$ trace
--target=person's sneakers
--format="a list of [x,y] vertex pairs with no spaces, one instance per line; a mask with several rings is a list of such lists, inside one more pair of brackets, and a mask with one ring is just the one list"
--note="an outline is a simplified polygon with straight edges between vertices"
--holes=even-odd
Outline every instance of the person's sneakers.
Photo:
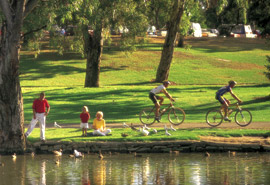
[[155,120],[159,122],[160,122],[160,117],[155,117]]
[[224,120],[225,121],[231,122],[231,120],[227,117],[225,117]]

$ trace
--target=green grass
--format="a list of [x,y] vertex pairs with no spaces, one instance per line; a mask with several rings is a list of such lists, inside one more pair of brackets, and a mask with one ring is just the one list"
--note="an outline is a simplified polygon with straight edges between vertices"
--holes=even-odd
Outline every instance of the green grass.
[[[81,58],[78,54],[70,53],[60,56],[53,52],[53,50],[42,50],[40,55],[36,60],[33,56],[31,52],[26,51],[22,52],[20,68],[21,72],[20,76],[23,93],[24,102],[25,122],[29,123],[32,116],[32,102],[38,95],[41,91],[46,91],[46,96],[51,106],[51,110],[47,120],[48,124],[56,121],[60,124],[80,123],[79,115],[83,106],[87,105],[90,110],[91,118],[89,122],[91,123],[96,112],[100,110],[104,112],[104,118],[108,124],[121,122],[134,123],[139,123],[138,117],[140,110],[148,106],[152,106],[152,103],[148,97],[148,92],[158,84],[151,82],[155,77],[160,58],[162,45],[160,39],[157,43],[140,46],[136,52],[128,55],[124,52],[118,51],[117,48],[105,48],[101,64],[100,82],[101,88],[84,88],[86,60]],[[250,109],[253,115],[253,122],[265,122],[270,121],[269,107],[270,109],[269,96],[270,89],[269,82],[264,75],[266,60],[266,55],[270,55],[269,48],[267,48],[263,40],[240,39],[227,38],[229,39],[220,38],[216,39],[187,40],[186,42],[192,45],[191,50],[187,50],[176,48],[170,72],[169,80],[173,81],[174,85],[170,86],[168,90],[177,100],[175,105],[184,109],[186,113],[186,118],[185,122],[205,122],[205,115],[208,109],[220,106],[214,98],[215,92],[222,86],[232,79],[236,80],[239,84],[233,91],[245,102],[243,107]],[[227,96],[228,99],[232,100],[231,96]],[[165,116],[162,121],[166,121]]]
[[[135,142],[136,141],[141,141],[145,142],[152,141],[157,141],[180,140],[199,140],[200,136],[208,136],[231,137],[254,136],[270,136],[270,132],[265,130],[245,129],[239,129],[231,130],[214,128],[198,129],[177,129],[177,131],[169,131],[171,134],[171,136],[166,136],[164,129],[159,128],[157,134],[154,134],[151,130],[149,136],[144,136],[139,132],[134,131],[128,128],[116,128],[112,129],[112,136],[96,136],[82,137],[81,134],[82,134],[81,129],[71,128],[60,129],[58,128],[46,128],[46,139],[49,141],[69,141],[80,142],[87,141],[91,142],[100,141],[115,141],[120,142],[131,141]],[[39,130],[37,127],[28,138],[29,141],[33,143],[39,141]],[[123,138],[120,133],[125,133],[129,135]],[[92,132],[92,130],[89,130],[88,133]]]

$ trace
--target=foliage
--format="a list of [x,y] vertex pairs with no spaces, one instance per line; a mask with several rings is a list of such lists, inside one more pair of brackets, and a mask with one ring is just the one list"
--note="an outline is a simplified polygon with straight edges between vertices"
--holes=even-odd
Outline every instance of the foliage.
[[57,9],[57,4],[59,4],[59,0],[54,0],[50,1],[39,1],[37,7],[25,18],[22,30],[23,36],[23,43],[26,48],[32,51],[35,51],[35,56],[37,57],[40,52],[41,43],[42,39],[44,36],[44,30],[51,30],[53,22],[52,21],[55,17],[54,10]]
[[227,7],[226,5],[224,9],[220,15],[220,23],[225,24],[245,24],[248,22],[247,19],[248,1],[249,0],[228,0],[228,2]]
[[[69,39],[64,41],[69,43],[70,48],[62,48],[67,51],[71,50],[78,52],[84,55],[86,51],[87,47],[86,47],[89,31],[92,30],[96,32],[98,27],[102,26],[104,39],[106,44],[110,45],[111,41],[111,37],[110,32],[115,30],[117,33],[120,27],[124,28],[128,28],[128,33],[123,33],[122,42],[122,48],[134,50],[135,36],[139,35],[144,36],[142,33],[145,33],[147,22],[145,17],[142,13],[144,8],[140,2],[123,0],[119,1],[109,1],[86,0],[84,1],[70,1],[67,5],[62,7],[56,14],[58,15],[58,19],[61,20],[61,24],[67,25],[70,24],[74,25],[75,31],[74,36]],[[61,44],[63,42],[57,42]]]
[[254,0],[250,2],[250,7],[248,12],[248,16],[251,21],[255,21],[256,24],[261,28],[262,28],[262,34],[265,35],[270,34],[270,13],[269,15],[270,7],[270,1]]
[[155,25],[155,26],[158,30],[166,27],[166,24],[169,19],[169,14],[172,4],[172,0],[150,0],[147,5],[148,8],[147,9],[146,14],[148,18],[150,26],[151,25]]

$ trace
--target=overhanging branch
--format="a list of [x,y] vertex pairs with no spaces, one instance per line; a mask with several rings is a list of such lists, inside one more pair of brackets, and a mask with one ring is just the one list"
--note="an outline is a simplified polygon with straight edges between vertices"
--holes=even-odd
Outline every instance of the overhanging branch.
[[29,0],[26,5],[25,8],[25,9],[24,13],[23,18],[26,18],[29,13],[37,6],[38,2],[38,0]]

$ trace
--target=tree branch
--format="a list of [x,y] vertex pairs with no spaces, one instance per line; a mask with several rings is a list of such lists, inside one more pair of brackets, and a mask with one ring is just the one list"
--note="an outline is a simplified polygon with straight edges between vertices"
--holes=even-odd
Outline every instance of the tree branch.
[[7,24],[10,25],[12,24],[12,16],[10,8],[10,3],[9,5],[8,0],[0,0],[0,8],[1,8],[4,15],[7,21]]
[[29,13],[37,6],[38,2],[38,0],[28,0],[27,4],[26,4],[24,13],[23,18],[26,18]]
[[25,36],[35,32],[37,32],[47,27],[47,25],[45,25],[41,27],[30,31],[23,34],[21,37],[25,37]]

